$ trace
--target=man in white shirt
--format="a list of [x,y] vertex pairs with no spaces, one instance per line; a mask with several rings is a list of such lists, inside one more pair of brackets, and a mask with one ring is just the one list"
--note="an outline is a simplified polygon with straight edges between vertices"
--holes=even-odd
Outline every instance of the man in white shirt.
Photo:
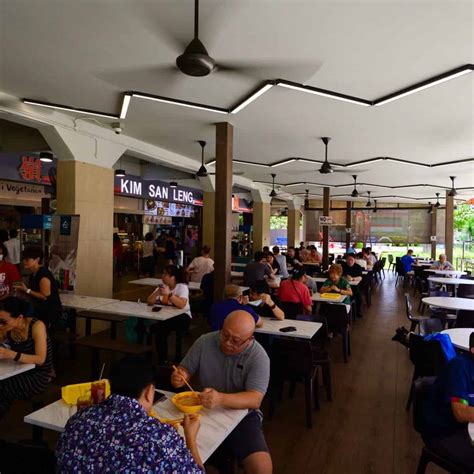
[[375,264],[377,260],[375,256],[367,249],[363,249],[363,253],[364,257],[363,257],[367,262],[367,266],[368,268],[372,268],[374,264]]
[[280,267],[279,274],[282,279],[285,279],[289,277],[289,273],[288,272],[286,258],[281,253],[280,255],[280,250],[278,246],[274,246],[272,249],[274,256],[275,259],[278,263]]
[[9,240],[3,243],[7,249],[8,254],[5,260],[18,266],[20,263],[20,242],[17,237],[18,233],[16,229],[11,229],[9,232]]
[[193,259],[187,270],[188,275],[191,282],[201,283],[203,276],[213,271],[214,269],[214,262],[209,256],[210,250],[209,246],[205,245],[202,249],[202,256],[197,257]]
[[447,258],[445,254],[440,254],[439,256],[439,260],[434,262],[433,263],[431,267],[432,269],[445,270],[454,270],[454,268],[452,264],[448,261],[447,262]]

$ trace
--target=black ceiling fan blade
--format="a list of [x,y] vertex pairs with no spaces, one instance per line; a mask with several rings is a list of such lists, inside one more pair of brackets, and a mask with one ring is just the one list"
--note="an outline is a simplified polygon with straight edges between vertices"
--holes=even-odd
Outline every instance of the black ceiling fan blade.
[[284,79],[295,82],[303,83],[309,80],[314,76],[323,63],[319,61],[295,61],[289,62],[273,60],[271,61],[260,60],[226,61],[220,61],[216,58],[217,64],[214,72],[222,73],[235,74],[249,78],[261,80]]

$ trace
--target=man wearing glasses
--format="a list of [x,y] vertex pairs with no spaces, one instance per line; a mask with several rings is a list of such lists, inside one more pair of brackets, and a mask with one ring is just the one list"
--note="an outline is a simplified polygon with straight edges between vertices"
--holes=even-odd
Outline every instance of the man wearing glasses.
[[272,463],[262,428],[262,415],[259,409],[268,386],[270,371],[270,361],[264,349],[254,338],[255,322],[251,315],[245,311],[239,310],[231,313],[225,320],[222,330],[209,333],[202,336],[194,343],[171,378],[172,385],[177,388],[184,386],[183,376],[188,382],[193,374],[198,373],[203,390],[200,395],[203,406],[210,409],[220,406],[237,409],[250,409],[248,414],[224,441],[224,447],[231,451],[244,468],[245,472],[272,473]]

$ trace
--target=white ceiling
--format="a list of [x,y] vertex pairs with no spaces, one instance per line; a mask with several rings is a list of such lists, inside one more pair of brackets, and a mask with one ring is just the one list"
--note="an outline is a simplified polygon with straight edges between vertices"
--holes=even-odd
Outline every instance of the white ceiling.
[[[170,31],[184,41],[192,39],[193,0],[83,0],[69,3],[62,0],[0,0],[0,90],[14,95],[116,114],[119,110],[122,91],[133,90],[225,107],[233,105],[264,79],[288,79],[371,100],[467,63],[474,63],[473,1],[317,1],[201,0],[201,39],[214,59],[235,63],[246,61],[260,66],[252,77],[217,73],[205,78],[192,78],[179,74],[168,76],[157,67],[173,63],[177,54]],[[379,156],[388,156],[425,163],[436,163],[474,157],[474,74],[470,74],[379,107],[365,107],[275,87],[242,111],[231,117],[133,98],[125,124],[125,134],[199,160],[201,151],[196,139],[208,140],[207,158],[214,156],[214,122],[228,119],[235,125],[234,158],[268,164],[293,156],[323,160],[324,147],[317,137],[330,136],[329,159],[335,163],[346,163]],[[379,161],[325,177],[314,171],[320,166],[295,162],[272,170],[235,164],[235,168],[254,180],[271,181],[269,174],[275,172],[279,183],[306,181],[328,184],[349,184],[356,173],[360,182],[393,185],[429,183],[449,187],[449,175],[457,175],[457,187],[474,187],[474,168],[472,162],[430,169]],[[361,187],[362,191],[371,189],[374,196],[393,195],[432,198],[437,190],[427,187],[393,190]],[[287,189],[298,193],[307,188],[320,194],[321,187],[304,185]],[[332,190],[333,195],[351,191],[351,187]]]

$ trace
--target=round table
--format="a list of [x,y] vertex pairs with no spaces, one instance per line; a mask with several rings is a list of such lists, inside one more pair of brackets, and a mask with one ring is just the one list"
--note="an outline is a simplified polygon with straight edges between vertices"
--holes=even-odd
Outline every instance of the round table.
[[442,334],[448,334],[454,346],[459,349],[469,351],[469,341],[470,335],[474,330],[473,328],[455,328],[453,329],[442,330]]
[[467,272],[464,271],[448,270],[428,269],[425,271],[437,274],[438,275],[446,275],[450,277],[458,277],[463,275],[467,275]]
[[474,311],[474,299],[465,298],[449,297],[426,297],[422,299],[423,303],[428,305],[450,310],[467,310]]
[[454,285],[455,287],[455,295],[456,297],[457,287],[459,285],[474,285],[474,280],[469,279],[455,278],[432,277],[431,276],[430,278],[429,276],[428,281],[439,284],[446,285]]

